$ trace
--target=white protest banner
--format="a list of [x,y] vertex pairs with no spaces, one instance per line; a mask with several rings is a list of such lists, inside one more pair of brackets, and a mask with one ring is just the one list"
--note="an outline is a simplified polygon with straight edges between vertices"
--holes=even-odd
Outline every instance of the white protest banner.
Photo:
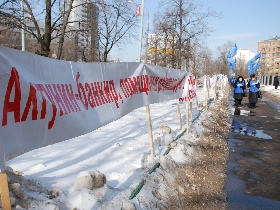
[[210,90],[211,86],[211,81],[210,83],[211,77],[209,75],[205,75],[204,78],[204,88],[203,89],[205,92]]
[[185,84],[182,96],[184,97],[180,98],[179,99],[179,103],[181,104],[186,102],[188,98],[189,103],[190,102],[194,102],[195,101],[197,96],[196,91],[196,80],[195,76],[191,76],[193,75],[187,77],[187,82]]
[[190,102],[194,102],[195,101],[197,96],[196,91],[196,80],[195,76],[189,76],[188,79],[188,99]]
[[223,81],[224,83],[224,75],[220,74],[218,74],[217,77],[217,84],[216,82],[217,86],[218,88],[219,86]]
[[19,155],[32,150],[85,134],[113,121],[140,107],[154,103],[181,98],[187,72],[178,70],[140,63],[81,63],[56,60],[0,46],[0,118],[1,122],[0,131],[1,135],[0,148],[0,167],[1,171],[5,170],[5,162]]

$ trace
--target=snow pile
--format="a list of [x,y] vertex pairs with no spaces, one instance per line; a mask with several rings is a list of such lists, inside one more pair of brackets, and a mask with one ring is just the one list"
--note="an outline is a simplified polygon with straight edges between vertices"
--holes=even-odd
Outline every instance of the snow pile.
[[[229,86],[220,88],[218,100],[211,102],[209,109],[201,113],[193,103],[193,122],[189,134],[184,133],[180,138],[175,141],[163,143],[167,139],[169,132],[162,129],[162,125],[170,127],[173,140],[184,131],[179,129],[179,123],[177,106],[173,101],[150,105],[156,158],[150,158],[150,146],[145,107],[138,109],[119,120],[85,135],[27,153],[7,162],[14,171],[7,172],[10,180],[9,187],[12,191],[17,209],[40,209],[44,210],[65,209],[87,210],[102,209],[173,209],[226,209],[226,198],[224,190],[225,176],[225,167],[228,153],[227,140],[227,135],[230,128],[229,121],[228,98]],[[96,170],[105,175],[106,181],[98,188],[91,190],[86,188],[75,192],[74,183],[80,172],[88,173]],[[198,103],[201,109],[204,102],[204,92],[198,90]],[[132,193],[142,187],[138,194],[130,200]],[[180,104],[180,109],[185,111],[185,105]],[[183,113],[182,118],[185,125],[185,117]],[[154,168],[154,172],[150,171]]]
[[[113,209],[120,209],[123,205],[128,206],[129,198],[131,194],[144,179],[146,188],[149,181],[145,178],[154,176],[154,180],[158,176],[156,173],[150,174],[149,171],[153,168],[155,164],[160,162],[166,171],[172,171],[176,162],[186,163],[191,161],[190,155],[193,151],[191,144],[195,143],[195,139],[191,138],[187,141],[172,143],[175,137],[183,131],[178,129],[179,123],[177,105],[171,101],[164,103],[151,105],[151,113],[154,131],[156,159],[153,159],[149,156],[150,152],[146,118],[145,107],[139,109],[119,120],[101,128],[89,134],[57,144],[35,150],[20,156],[8,162],[11,167],[20,172],[15,172],[11,170],[8,174],[10,178],[10,190],[15,191],[11,186],[15,185],[18,192],[13,195],[15,201],[13,205],[20,209]],[[105,177],[101,178],[104,182],[95,189],[91,187],[85,187],[84,174],[88,175],[93,170],[98,170],[106,176],[107,182],[105,185]],[[83,187],[79,187],[75,186],[75,180],[83,177]],[[165,156],[163,155],[171,142],[173,152]],[[134,199],[132,201],[137,208],[145,208],[145,204],[140,204]],[[194,118],[199,114],[194,105],[193,110]],[[186,109],[182,103],[180,106],[181,110]],[[87,184],[92,183],[89,179],[85,181]],[[204,97],[199,103],[203,103]],[[142,188],[143,193],[147,192]],[[194,136],[191,132],[190,136]],[[88,178],[92,178],[91,174]]]
[[279,89],[275,89],[275,86],[269,86],[261,85],[261,86],[260,90],[266,92],[267,92],[271,95],[275,97],[280,98],[280,87],[277,88]]
[[94,170],[96,171],[88,171],[80,172],[77,177],[74,184],[74,191],[80,191],[83,189],[88,189],[92,190],[98,188],[103,187],[106,182],[106,178],[103,174],[98,171]]

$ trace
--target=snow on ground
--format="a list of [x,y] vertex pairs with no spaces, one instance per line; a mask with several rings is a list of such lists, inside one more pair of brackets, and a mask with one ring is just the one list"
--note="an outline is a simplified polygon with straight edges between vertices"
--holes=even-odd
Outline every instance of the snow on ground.
[[276,88],[275,90],[275,86],[268,85],[270,86],[261,85],[261,88],[259,88],[263,91],[267,91],[271,94],[276,97],[280,97],[280,85],[277,90]]
[[[82,209],[86,210],[100,209],[103,203],[107,203],[104,209],[119,209],[122,202],[129,201],[129,197],[133,191],[148,173],[155,163],[159,161],[159,157],[168,149],[164,144],[164,138],[166,134],[162,134],[160,130],[160,125],[168,125],[172,130],[173,139],[181,133],[177,105],[174,100],[167,102],[150,105],[151,117],[153,129],[153,135],[155,146],[155,159],[150,158],[150,144],[148,132],[148,126],[145,107],[140,108],[130,113],[122,118],[96,130],[88,134],[29,152],[15,158],[7,162],[7,165],[15,171],[23,172],[22,190],[23,198],[17,202],[17,209],[37,209],[45,210],[64,209]],[[106,176],[106,185],[102,188],[95,190],[85,190],[74,192],[74,182],[79,172],[97,170]],[[172,159],[178,162],[182,161],[186,162],[191,160],[184,156],[178,148],[172,152]],[[274,86],[262,86],[262,90],[268,91],[280,98],[280,90],[273,90]],[[180,104],[180,108],[184,126],[186,121],[185,118],[186,108],[184,104]],[[198,90],[198,98],[199,104],[204,103],[204,92]],[[193,118],[198,117],[199,113],[197,109],[196,103],[193,103]],[[195,135],[190,134],[188,141],[194,145],[196,140]],[[185,151],[191,156],[193,151],[191,147]],[[58,193],[53,197],[49,196],[51,190]],[[135,203],[137,209],[141,209],[137,203]],[[198,121],[203,119],[198,118]]]
[[267,86],[265,85],[261,85],[261,90],[266,91],[267,91],[272,95],[279,98],[280,96],[280,85],[276,90],[275,87],[271,85]]
[[270,98],[273,97],[271,98],[276,98],[279,100],[273,101],[269,100],[269,98],[264,97],[263,100],[269,101],[269,103],[279,111],[280,111],[280,102],[279,104],[280,98],[280,87],[277,88],[279,89],[275,89],[275,86],[269,85],[270,86],[261,85],[261,86],[260,90],[268,93],[268,94]]

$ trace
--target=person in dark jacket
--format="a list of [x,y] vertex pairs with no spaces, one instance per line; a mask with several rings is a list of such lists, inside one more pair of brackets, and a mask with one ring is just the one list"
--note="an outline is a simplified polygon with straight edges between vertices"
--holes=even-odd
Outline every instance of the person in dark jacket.
[[260,83],[256,78],[255,74],[251,74],[250,76],[250,80],[248,81],[247,86],[249,88],[249,92],[248,97],[250,105],[249,107],[252,108],[256,108],[256,104],[258,100],[258,92],[260,87]]
[[244,95],[244,89],[246,89],[246,85],[243,77],[242,76],[238,76],[238,77],[234,84],[233,83],[234,91],[234,96],[235,102],[235,106],[240,106]]
[[279,81],[278,72],[274,78],[273,84],[275,87],[275,89],[277,89],[279,85]]

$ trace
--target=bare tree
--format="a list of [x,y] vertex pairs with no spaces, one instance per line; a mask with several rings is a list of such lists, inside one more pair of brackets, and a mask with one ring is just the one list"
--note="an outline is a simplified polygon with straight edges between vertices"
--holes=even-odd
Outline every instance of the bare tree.
[[71,14],[68,20],[68,25],[65,32],[65,39],[72,41],[72,46],[69,48],[76,48],[72,52],[67,49],[63,49],[61,56],[62,56],[62,59],[68,59],[74,55],[76,61],[82,61],[87,62],[98,61],[98,18],[99,8],[96,2],[94,2],[87,0],[80,0],[74,2]]
[[227,58],[228,53],[232,48],[235,44],[235,43],[231,41],[228,41],[222,45],[217,47],[218,56],[216,60],[216,65],[219,72],[220,73],[227,75],[229,74],[229,64]]
[[68,9],[67,9],[63,18],[63,20],[61,30],[61,36],[59,38],[59,42],[58,53],[57,58],[60,59],[62,54],[62,50],[64,42],[66,27],[67,27],[68,19],[72,9],[72,7],[74,0],[70,0],[70,1],[68,5]]
[[193,59],[195,62],[196,68],[195,72],[196,72],[198,77],[206,75],[212,75],[214,74],[216,70],[213,64],[213,54],[211,50],[204,46],[197,43],[197,45],[193,47],[195,51],[194,55],[191,57],[195,57]]
[[99,44],[98,48],[99,52],[99,60],[105,62],[108,60],[108,56],[110,52],[114,46],[126,41],[129,40],[131,34],[131,30],[135,25],[136,19],[135,14],[134,16],[132,12],[131,5],[125,0],[109,0],[111,1],[103,0],[98,0],[99,10],[99,29],[98,33],[99,37]]
[[209,35],[212,30],[207,23],[207,19],[214,17],[220,17],[220,14],[210,9],[205,12],[201,12],[201,5],[190,0],[162,0],[160,6],[157,18],[158,21],[156,25],[157,30],[160,34],[160,32],[168,33],[170,37],[175,37],[168,40],[168,42],[172,42],[169,44],[177,49],[173,51],[176,56],[176,59],[172,58],[173,62],[176,60],[176,64],[172,63],[173,68],[175,66],[180,69],[188,69],[191,57],[191,51],[190,53],[192,42],[195,43],[200,39]]
[[237,58],[235,68],[237,75],[240,75],[246,78],[246,77],[250,76],[248,74],[247,67],[245,59],[241,58]]
[[1,6],[0,17],[1,21],[5,22],[6,26],[11,29],[24,29],[25,32],[35,37],[40,45],[40,50],[37,51],[37,53],[43,56],[49,56],[50,50],[50,46],[53,39],[59,38],[59,53],[61,49],[63,44],[67,21],[69,14],[72,8],[72,4],[74,0],[67,1],[69,6],[67,10],[65,11],[60,10],[60,0],[45,0],[42,5],[42,1],[34,0],[7,0],[5,4]]
[[149,53],[153,55],[154,59],[154,64],[158,65],[171,67],[173,68],[177,68],[177,59],[176,55],[177,51],[177,47],[178,43],[177,42],[178,38],[175,28],[176,30],[176,23],[175,19],[160,15],[155,15],[154,26],[155,24],[155,34],[151,35],[149,39],[149,49],[150,47]]

